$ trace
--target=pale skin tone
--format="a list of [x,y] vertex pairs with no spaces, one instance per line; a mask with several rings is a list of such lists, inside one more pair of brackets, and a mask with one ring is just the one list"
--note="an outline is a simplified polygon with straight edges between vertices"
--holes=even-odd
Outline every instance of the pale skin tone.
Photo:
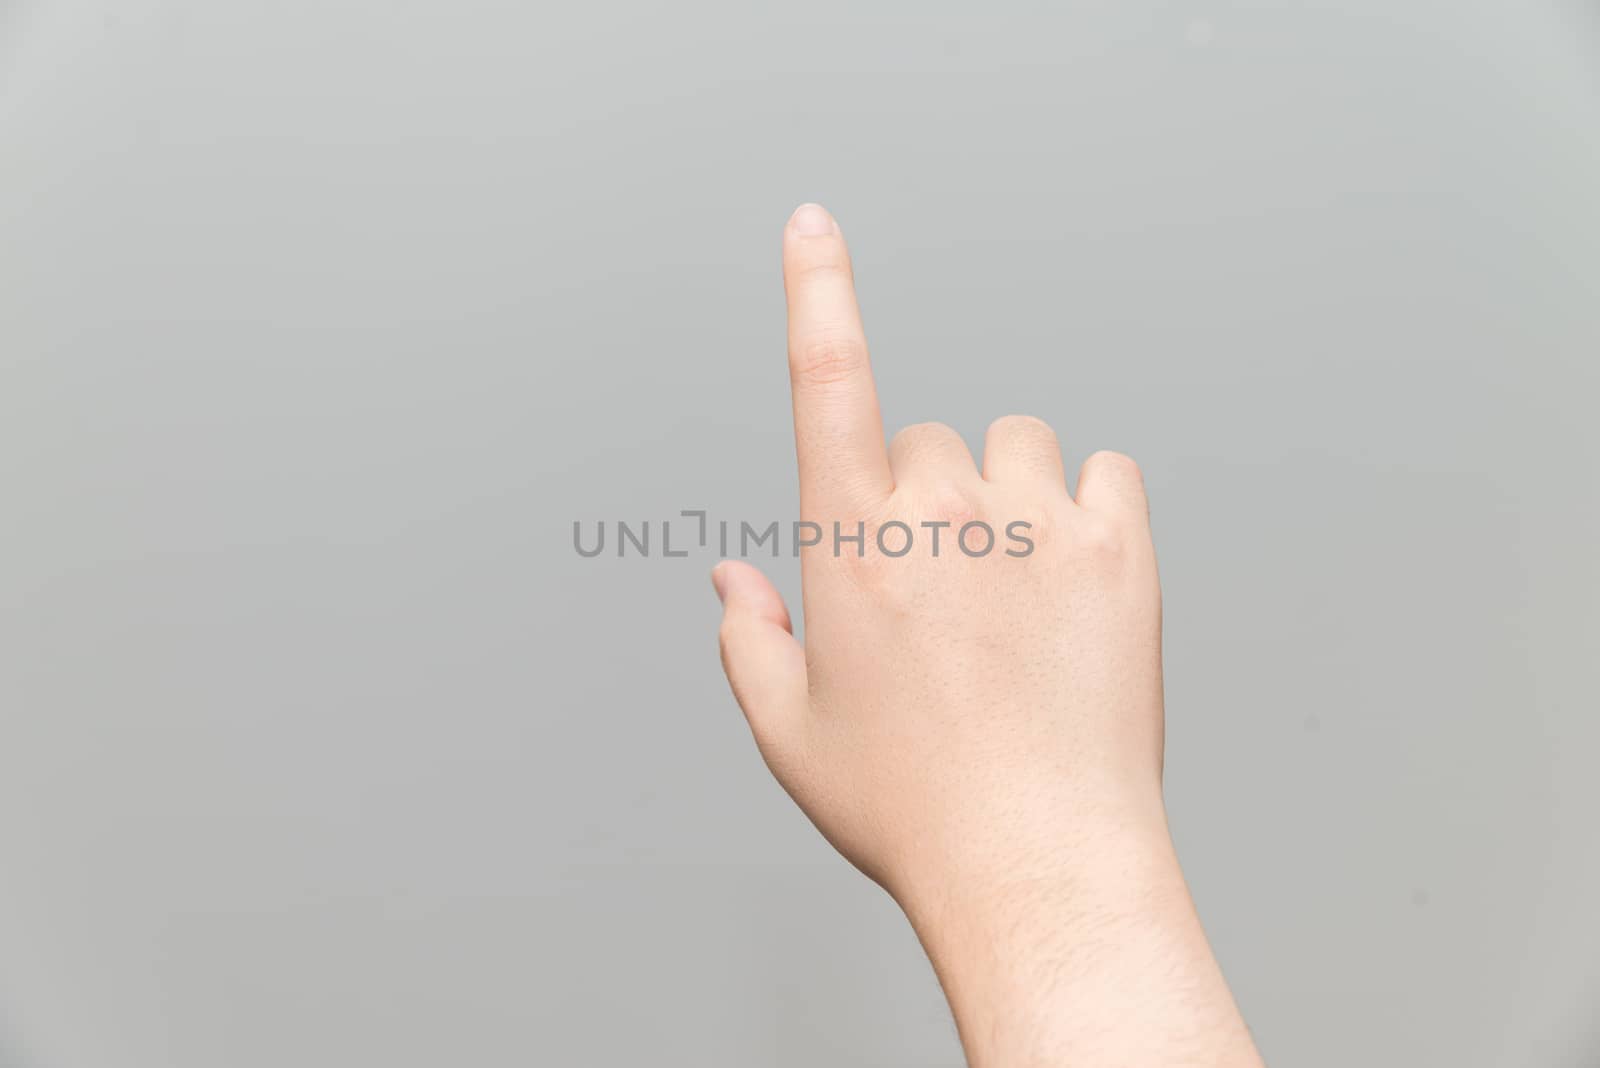
[[[900,903],[935,965],[972,1068],[1254,1066],[1262,1064],[1199,925],[1171,843],[1162,799],[1163,719],[1160,592],[1142,477],[1132,459],[1105,451],[1088,457],[1070,493],[1057,437],[1039,420],[1009,415],[989,426],[980,469],[956,432],[931,423],[901,430],[887,447],[843,236],[827,211],[807,204],[784,227],[784,270],[802,519],[852,532],[865,521],[868,550],[833,555],[831,537],[802,553],[804,643],[796,639],[782,598],[763,574],[743,562],[723,562],[712,575],[725,609],[720,638],[725,670],[767,765],[831,844]],[[953,532],[976,518],[997,531],[996,550],[977,559],[954,550]],[[893,519],[907,523],[917,535],[911,553],[892,559],[876,551],[872,532]],[[1009,557],[1003,531],[1012,522],[1026,521],[1033,551]],[[950,521],[935,558],[922,522]]]

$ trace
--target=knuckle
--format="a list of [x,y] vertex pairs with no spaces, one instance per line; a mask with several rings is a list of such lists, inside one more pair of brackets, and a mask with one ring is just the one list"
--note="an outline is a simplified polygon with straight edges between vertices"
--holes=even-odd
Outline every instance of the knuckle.
[[719,649],[725,668],[729,660],[737,639],[735,626],[731,620],[725,617],[718,628],[718,641]]
[[924,422],[904,427],[895,434],[892,445],[899,450],[911,453],[923,451],[936,442],[947,439],[955,433],[949,426],[936,422]]
[[1098,515],[1085,515],[1077,525],[1074,540],[1079,551],[1091,561],[1097,564],[1115,564],[1123,558],[1127,544],[1125,534],[1117,523]]
[[953,480],[946,478],[936,478],[919,494],[923,498],[922,510],[926,512],[930,521],[950,523],[952,528],[956,528],[976,518],[977,510],[971,495],[965,487]]
[[791,372],[796,382],[809,385],[825,385],[847,380],[858,374],[866,366],[867,354],[864,343],[854,338],[838,337],[818,337],[801,342],[791,348],[790,355]]
[[989,425],[988,434],[999,437],[1015,437],[1054,438],[1055,434],[1050,425],[1043,420],[1033,416],[1016,414],[1012,414],[997,418]]
[[[860,553],[853,547],[837,553],[830,562],[833,568],[857,589],[869,593],[879,592],[894,572],[897,561],[885,557],[878,552],[875,546],[869,544]],[[870,543],[876,535],[870,529],[866,536]]]
[[1086,462],[1090,469],[1120,476],[1130,481],[1141,482],[1144,478],[1137,462],[1125,454],[1109,450],[1100,450],[1091,455]]
[[836,279],[853,280],[848,259],[834,250],[825,246],[819,253],[792,260],[785,269],[791,283],[810,284],[816,282],[829,283]]
[[1020,533],[1034,544],[1035,550],[1056,541],[1061,521],[1056,509],[1043,502],[1031,501],[1012,505],[1006,509],[998,528],[1005,537],[1011,538]]

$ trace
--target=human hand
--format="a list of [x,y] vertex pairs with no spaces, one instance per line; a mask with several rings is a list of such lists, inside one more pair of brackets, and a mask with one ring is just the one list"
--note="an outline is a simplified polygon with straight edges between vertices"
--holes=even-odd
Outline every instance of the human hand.
[[[905,908],[939,970],[974,1064],[1060,1063],[1059,1057],[1094,1055],[1097,1063],[1170,1063],[1150,1057],[1231,1051],[1236,1063],[1257,1063],[1193,915],[1166,831],[1161,794],[1163,731],[1159,585],[1142,478],[1132,459],[1098,452],[1085,462],[1070,496],[1056,436],[1039,420],[1007,416],[988,428],[981,473],[955,431],[932,423],[901,430],[887,450],[843,237],[827,212],[808,204],[797,211],[784,232],[784,261],[802,518],[822,529],[821,543],[803,550],[804,648],[795,640],[780,595],[755,568],[730,560],[712,573],[725,608],[720,640],[728,678],[769,768],[829,841]],[[1073,1013],[1160,998],[1164,985],[1174,987],[1158,1006],[1163,1026],[1137,1028],[1118,1040],[1078,1032],[1052,1010],[1070,990]]]

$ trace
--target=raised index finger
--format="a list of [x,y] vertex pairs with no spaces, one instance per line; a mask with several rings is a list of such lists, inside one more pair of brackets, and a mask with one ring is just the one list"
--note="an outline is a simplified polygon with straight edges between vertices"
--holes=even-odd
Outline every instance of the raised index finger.
[[842,510],[852,505],[880,502],[893,487],[876,393],[855,294],[848,251],[835,220],[819,205],[807,204],[796,210],[784,232],[784,275],[788,306],[788,348],[803,512]]

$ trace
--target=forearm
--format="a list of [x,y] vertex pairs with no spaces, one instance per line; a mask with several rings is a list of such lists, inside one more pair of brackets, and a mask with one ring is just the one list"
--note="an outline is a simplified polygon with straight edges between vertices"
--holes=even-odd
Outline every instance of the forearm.
[[973,1068],[1206,1065],[1253,1068],[1262,1064],[1204,937],[1158,808],[1153,814],[1120,819],[1074,841],[1064,834],[1058,862],[1041,858],[1003,879],[972,872],[907,894],[903,903],[943,984]]

